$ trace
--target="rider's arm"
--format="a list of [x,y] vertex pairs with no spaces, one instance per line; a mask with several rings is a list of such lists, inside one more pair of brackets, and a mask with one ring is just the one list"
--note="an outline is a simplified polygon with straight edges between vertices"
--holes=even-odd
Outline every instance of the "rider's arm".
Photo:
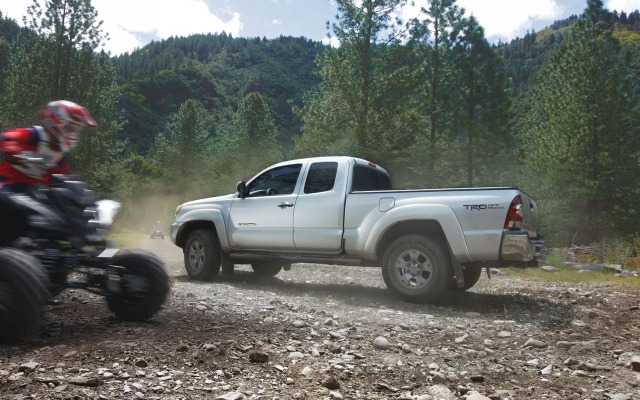
[[12,163],[16,162],[15,156],[23,153],[36,151],[38,145],[39,137],[38,131],[34,128],[17,128],[0,133],[0,149],[5,155],[7,161]]

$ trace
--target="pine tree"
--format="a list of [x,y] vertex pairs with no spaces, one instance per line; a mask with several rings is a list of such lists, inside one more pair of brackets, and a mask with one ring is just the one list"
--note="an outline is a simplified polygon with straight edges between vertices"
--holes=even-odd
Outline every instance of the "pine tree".
[[484,35],[484,31],[472,16],[465,23],[460,39],[455,48],[456,58],[456,69],[459,75],[457,83],[451,90],[459,94],[462,106],[457,114],[455,125],[461,127],[460,131],[466,132],[466,185],[471,188],[477,183],[488,185],[496,185],[506,178],[507,166],[515,151],[512,138],[510,134],[509,113],[508,80],[501,71],[501,60],[488,43]]
[[339,48],[328,48],[318,59],[319,73],[324,81],[316,90],[307,94],[301,115],[305,124],[302,138],[297,141],[297,154],[306,155],[327,153],[356,155],[372,159],[393,158],[393,153],[402,147],[407,134],[402,125],[407,101],[408,82],[407,47],[398,45],[407,32],[403,23],[394,17],[394,13],[406,0],[366,0],[361,2],[352,0],[339,0],[338,5],[338,22],[330,26],[332,34],[340,43]]
[[446,137],[447,126],[453,117],[451,113],[455,106],[455,102],[452,96],[456,88],[455,73],[455,46],[465,22],[464,11],[455,4],[455,0],[430,0],[425,7],[421,7],[421,17],[412,21],[412,40],[420,65],[415,71],[420,87],[415,101],[420,110],[419,115],[425,115],[426,119],[420,118],[415,130],[422,134],[426,147],[416,149],[426,168],[421,174],[425,186],[430,187],[440,186],[446,184],[450,170],[440,172],[436,170],[439,164],[447,159],[446,152],[450,145],[450,138]]
[[167,188],[170,194],[177,195],[182,197],[191,196],[199,197],[207,193],[210,189],[208,183],[213,175],[212,165],[213,143],[210,133],[212,117],[201,104],[194,100],[190,99],[183,103],[178,111],[170,116],[164,132],[157,136],[155,149],[152,156],[163,172],[164,179],[172,183]]
[[241,102],[227,129],[217,141],[216,162],[218,173],[230,175],[254,173],[272,164],[284,160],[278,141],[278,131],[270,109],[262,96],[255,91],[246,95]]
[[575,25],[570,35],[553,54],[539,74],[534,111],[530,117],[530,129],[526,132],[524,153],[538,198],[542,199],[541,208],[552,231],[557,232],[556,239],[564,244],[570,240],[585,242],[596,240],[607,234],[631,233],[640,228],[637,217],[640,210],[637,176],[640,172],[637,159],[638,139],[638,113],[633,111],[638,103],[638,96],[630,88],[632,83],[625,79],[626,66],[623,62],[617,41],[612,37],[612,26],[600,0],[589,0],[585,14]]

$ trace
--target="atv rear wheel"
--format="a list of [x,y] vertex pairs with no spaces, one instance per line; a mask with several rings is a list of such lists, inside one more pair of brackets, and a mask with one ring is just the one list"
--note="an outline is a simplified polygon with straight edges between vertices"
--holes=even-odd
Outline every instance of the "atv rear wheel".
[[141,321],[149,319],[159,310],[166,299],[169,291],[169,283],[168,276],[160,259],[151,253],[140,250],[129,250],[120,252],[112,259],[107,271],[105,287],[108,294],[106,298],[109,309],[119,318],[132,321]]
[[11,342],[31,335],[37,331],[40,320],[41,307],[49,296],[48,287],[48,278],[44,269],[38,260],[29,254],[15,249],[7,248],[0,248],[0,342]]

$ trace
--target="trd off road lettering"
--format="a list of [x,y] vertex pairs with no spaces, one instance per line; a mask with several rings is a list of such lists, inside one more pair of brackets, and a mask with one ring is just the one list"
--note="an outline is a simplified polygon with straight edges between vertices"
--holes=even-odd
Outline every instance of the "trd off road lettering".
[[466,210],[472,210],[470,211],[477,210],[500,210],[506,208],[498,204],[477,204],[475,205],[463,205],[463,208],[464,206]]

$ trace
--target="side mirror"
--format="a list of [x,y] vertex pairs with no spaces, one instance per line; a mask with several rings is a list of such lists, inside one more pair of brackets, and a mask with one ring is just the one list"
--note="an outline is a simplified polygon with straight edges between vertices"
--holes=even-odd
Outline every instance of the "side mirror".
[[246,183],[243,181],[239,181],[237,184],[236,189],[240,196],[240,198],[245,198],[246,196]]

